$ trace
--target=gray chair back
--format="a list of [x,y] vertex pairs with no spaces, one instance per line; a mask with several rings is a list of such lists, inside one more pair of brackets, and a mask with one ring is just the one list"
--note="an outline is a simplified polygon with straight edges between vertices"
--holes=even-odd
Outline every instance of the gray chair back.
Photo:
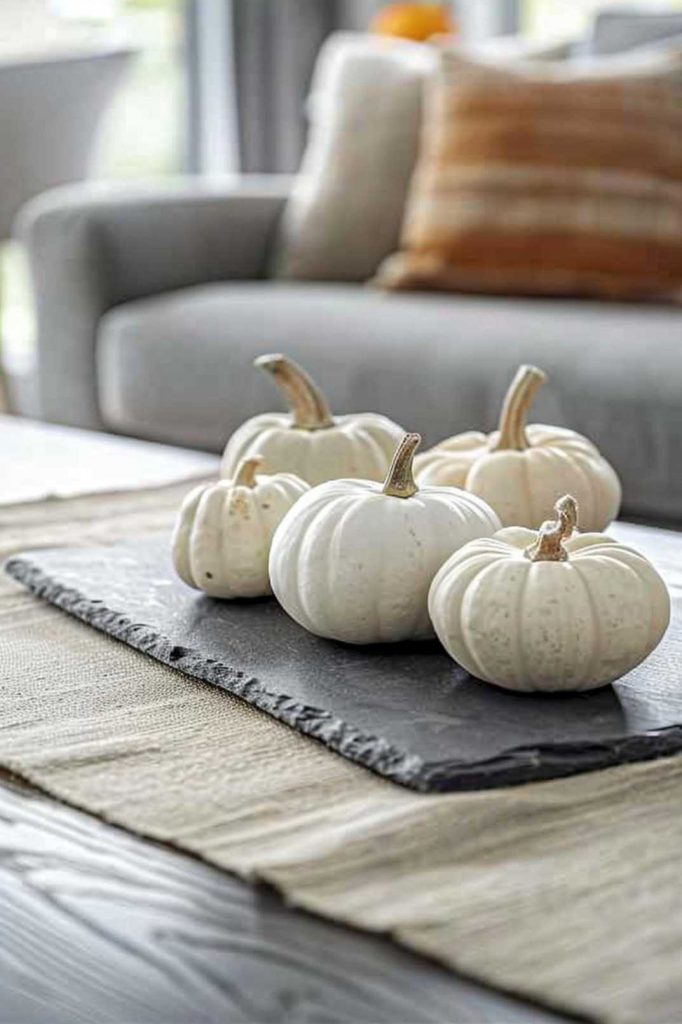
[[605,9],[599,12],[594,21],[591,35],[587,42],[587,52],[593,56],[602,56],[618,53],[643,46],[670,41],[677,45],[682,42],[682,12],[660,10],[656,11],[626,7]]
[[86,175],[97,126],[134,53],[130,49],[115,49],[79,56],[59,56],[0,64],[0,240],[10,237],[12,223],[20,207],[28,200],[47,188],[79,180]]

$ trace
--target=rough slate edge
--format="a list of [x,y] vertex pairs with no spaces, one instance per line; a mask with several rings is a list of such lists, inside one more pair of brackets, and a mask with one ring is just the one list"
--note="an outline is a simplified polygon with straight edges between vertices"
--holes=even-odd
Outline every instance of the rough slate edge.
[[173,644],[169,638],[155,632],[148,626],[131,622],[126,616],[64,585],[31,564],[30,557],[14,556],[5,563],[4,571],[36,595],[100,631],[187,675],[224,689],[304,734],[313,737],[343,756],[398,784],[423,793],[479,790],[563,777],[588,771],[668,756],[682,752],[682,724],[630,736],[585,743],[573,742],[511,748],[503,754],[474,764],[457,760],[428,763],[418,756],[405,753],[382,738],[365,733],[327,711],[297,702],[285,695],[272,693],[254,677],[247,678],[241,670],[202,656],[200,652]]

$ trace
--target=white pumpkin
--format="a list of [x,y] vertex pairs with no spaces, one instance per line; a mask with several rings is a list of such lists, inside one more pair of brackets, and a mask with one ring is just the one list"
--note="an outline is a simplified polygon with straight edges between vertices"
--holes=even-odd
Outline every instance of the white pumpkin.
[[254,456],[243,461],[233,479],[200,485],[189,493],[181,506],[172,540],[172,555],[175,568],[181,579],[190,586],[218,598],[258,597],[271,593],[268,572],[268,561],[273,534],[283,517],[300,497],[309,490],[308,485],[293,474],[255,475],[262,459]]
[[554,504],[561,495],[568,492],[575,496],[581,510],[581,522],[585,530],[603,530],[617,517],[621,499],[621,486],[615,471],[589,440],[572,430],[539,424],[526,426],[527,413],[534,396],[546,379],[544,372],[535,367],[525,365],[520,367],[507,393],[501,414],[499,430],[489,435],[477,432],[466,432],[444,441],[415,460],[415,470],[419,484],[436,484],[462,487],[479,495],[495,509],[504,525],[537,528],[551,515]]
[[346,477],[383,480],[395,449],[404,433],[403,429],[386,417],[372,413],[360,413],[333,417],[325,397],[305,371],[295,363],[280,354],[260,356],[253,364],[270,372],[290,405],[290,414],[270,413],[255,416],[244,423],[230,438],[223,454],[221,475],[230,477],[242,459],[258,452],[264,456],[264,468],[269,472],[292,472],[313,485],[335,478]]
[[335,480],[312,489],[284,518],[274,537],[270,559],[271,588],[287,613],[307,630],[321,636],[350,643],[363,644],[427,638],[433,635],[427,608],[428,589],[436,570],[455,549],[472,538],[490,535],[500,526],[496,515],[483,501],[462,491],[445,487],[416,488],[412,474],[412,457],[421,437],[408,433],[399,446],[384,484],[363,480]]
[[610,683],[637,666],[660,642],[670,619],[670,601],[666,585],[650,562],[637,552],[600,533],[573,533],[578,512],[573,498],[565,495],[556,505],[556,521],[544,523],[539,533],[518,527],[504,529],[491,538],[473,541],[456,552],[434,577],[429,596],[429,610],[437,635],[452,658],[478,679],[517,691],[576,691],[592,689]]

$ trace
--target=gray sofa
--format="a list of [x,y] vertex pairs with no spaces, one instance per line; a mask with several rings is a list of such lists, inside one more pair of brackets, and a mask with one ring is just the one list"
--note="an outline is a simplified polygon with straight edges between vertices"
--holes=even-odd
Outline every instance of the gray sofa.
[[[250,367],[255,355],[279,349],[301,361],[321,381],[336,411],[377,410],[424,434],[426,443],[471,428],[492,429],[506,385],[520,361],[537,362],[551,379],[539,398],[532,418],[575,428],[592,438],[616,467],[624,484],[624,512],[656,520],[682,522],[682,315],[678,306],[452,295],[384,294],[363,285],[277,283],[268,278],[279,221],[290,184],[287,179],[246,177],[216,185],[182,182],[159,189],[64,188],[33,201],[20,221],[33,269],[39,328],[39,409],[44,419],[216,450],[244,418],[279,405],[270,381]],[[682,36],[682,14],[610,8],[599,16],[578,52],[597,55]]]
[[377,410],[424,434],[427,444],[463,429],[493,428],[503,390],[520,360],[535,362],[547,370],[551,380],[537,401],[533,419],[574,427],[597,441],[623,479],[625,512],[658,520],[682,519],[682,319],[678,306],[446,295],[386,294],[358,285],[277,283],[267,280],[276,230],[287,194],[288,180],[248,177],[217,186],[186,182],[158,189],[99,190],[82,186],[49,193],[27,207],[21,225],[34,273],[39,327],[39,383],[41,416],[49,420],[215,450],[245,417],[280,405],[269,380],[250,366],[255,355],[279,349],[301,361],[321,381],[336,411]]

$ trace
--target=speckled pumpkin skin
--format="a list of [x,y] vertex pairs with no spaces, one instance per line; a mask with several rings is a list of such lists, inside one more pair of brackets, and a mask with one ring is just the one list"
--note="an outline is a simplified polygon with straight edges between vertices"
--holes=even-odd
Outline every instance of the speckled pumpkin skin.
[[186,584],[213,597],[229,599],[265,596],[271,593],[268,572],[268,561],[272,538],[277,527],[286,513],[309,488],[305,482],[292,474],[281,474],[271,476],[257,475],[254,486],[238,486],[230,479],[198,486],[187,495],[178,515],[172,541],[172,556],[176,572]]
[[437,635],[452,658],[475,677],[509,690],[554,692],[590,690],[611,683],[638,665],[658,645],[670,621],[670,598],[665,584],[650,562],[635,551],[601,534],[575,534],[563,543],[569,558],[565,561],[530,561],[525,552],[537,539],[537,532],[521,528],[505,528],[490,538],[473,541],[456,552],[435,575],[429,594],[429,612]]

